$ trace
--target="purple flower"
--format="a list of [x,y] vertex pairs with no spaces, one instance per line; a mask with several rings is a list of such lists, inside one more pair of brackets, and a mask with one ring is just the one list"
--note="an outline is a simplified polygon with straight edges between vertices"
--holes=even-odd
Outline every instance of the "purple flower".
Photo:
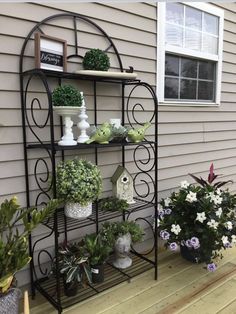
[[170,235],[166,230],[162,230],[160,233],[161,238],[164,240],[168,240],[170,236]]
[[196,237],[192,237],[190,241],[191,241],[191,244],[194,249],[198,249],[200,247],[200,243],[198,238]]
[[173,211],[169,208],[168,208],[164,210],[164,212],[166,215],[170,215],[172,212]]
[[190,239],[188,239],[185,241],[185,245],[189,248],[193,247],[192,246],[192,243]]
[[232,248],[232,246],[230,242],[228,242],[224,244],[224,247],[227,248]]
[[172,242],[172,244],[171,242],[169,246],[170,250],[175,251],[176,250],[178,246],[176,242]]
[[159,210],[158,211],[158,216],[161,218],[163,218],[164,214],[165,216],[165,211],[161,209]]
[[207,265],[207,267],[208,271],[213,272],[215,271],[217,267],[214,263],[211,263]]

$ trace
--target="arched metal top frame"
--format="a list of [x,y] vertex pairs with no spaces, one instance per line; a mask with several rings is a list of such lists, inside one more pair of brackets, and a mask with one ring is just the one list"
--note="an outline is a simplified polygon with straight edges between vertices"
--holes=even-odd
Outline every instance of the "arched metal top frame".
[[107,39],[110,44],[106,50],[104,51],[108,51],[111,48],[113,48],[118,61],[119,67],[121,72],[123,72],[124,71],[121,59],[117,49],[114,43],[108,34],[97,24],[90,19],[85,16],[75,13],[61,13],[63,14],[58,14],[50,16],[37,23],[28,34],[23,44],[21,51],[20,58],[19,69],[20,75],[23,71],[23,70],[25,51],[27,44],[34,33],[36,31],[43,33],[40,27],[44,25],[48,22],[54,20],[62,18],[67,18],[72,20],[74,29],[74,44],[76,51],[76,53],[67,57],[67,59],[73,57],[82,57],[77,53],[78,49],[77,34],[78,29],[76,23],[77,20],[83,20],[83,21],[88,23],[94,27]]

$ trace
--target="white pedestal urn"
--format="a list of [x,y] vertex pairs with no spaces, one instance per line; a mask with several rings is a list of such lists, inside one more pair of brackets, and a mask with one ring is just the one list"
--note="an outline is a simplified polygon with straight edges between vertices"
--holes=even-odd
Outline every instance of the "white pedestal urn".
[[75,115],[79,115],[78,114],[80,110],[80,107],[66,106],[54,106],[53,109],[57,114],[63,117],[64,129],[64,133],[61,139],[58,143],[58,145],[63,146],[73,146],[77,145],[77,142],[74,138],[72,129],[73,123],[71,116]]
[[87,122],[88,116],[86,113],[86,108],[84,99],[83,92],[79,93],[81,94],[83,100],[82,101],[82,105],[80,108],[80,112],[79,117],[80,121],[78,122],[77,126],[80,131],[81,134],[79,136],[77,140],[78,143],[85,143],[89,138],[89,137],[86,132],[86,131],[90,126],[91,125]]
[[128,255],[129,252],[131,247],[131,235],[128,233],[122,236],[121,236],[116,240],[114,248],[115,254],[115,258],[113,262],[113,265],[117,268],[124,269],[130,267],[132,264],[132,260]]

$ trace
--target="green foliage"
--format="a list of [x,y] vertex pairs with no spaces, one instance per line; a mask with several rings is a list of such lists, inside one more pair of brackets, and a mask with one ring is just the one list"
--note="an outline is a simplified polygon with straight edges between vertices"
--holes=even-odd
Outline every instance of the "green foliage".
[[[78,244],[67,244],[67,245],[61,246],[58,251],[59,255],[59,265],[60,273],[65,276],[66,280],[66,283],[70,283],[76,281],[82,283],[87,281],[90,283],[92,282],[91,275],[91,271],[88,262],[88,257],[83,254]],[[54,267],[54,271],[55,269],[55,265],[53,265]]]
[[70,202],[78,202],[83,206],[97,199],[101,192],[102,188],[102,180],[101,176],[100,171],[97,166],[88,161],[80,159],[73,159],[58,163],[56,170],[56,178],[57,192],[57,196],[65,201]]
[[52,102],[53,106],[67,106],[80,107],[82,104],[83,98],[80,93],[77,89],[70,85],[63,85],[56,88],[55,88],[52,94]]
[[112,140],[115,141],[121,141],[126,138],[127,135],[129,130],[129,127],[122,126],[118,127],[118,128],[113,125],[112,126]]
[[91,70],[106,71],[109,69],[110,65],[110,60],[106,53],[99,49],[92,49],[87,52],[86,53],[83,59],[83,63],[82,63],[85,70]]
[[128,209],[129,207],[129,205],[126,200],[119,199],[116,197],[108,197],[106,198],[100,199],[98,203],[98,209],[104,211],[118,211],[122,212]]
[[[58,201],[54,200],[50,201],[47,206],[40,210],[35,208],[21,209],[17,202],[17,200],[14,196],[11,200],[6,200],[1,204],[0,211],[0,282],[2,282],[25,266],[30,260],[28,252],[28,236],[34,228],[44,220],[52,215],[58,205]],[[21,221],[23,222],[23,226],[19,227]],[[31,218],[29,222],[28,220],[29,214]]]
[[181,182],[181,187],[178,192],[174,192],[167,198],[161,200],[158,212],[158,229],[162,238],[167,241],[166,246],[171,248],[171,245],[186,245],[192,252],[193,256],[197,257],[203,262],[212,263],[213,259],[223,257],[219,250],[228,248],[236,244],[236,221],[235,217],[236,195],[229,192],[228,189],[224,190],[220,189],[226,182],[222,182],[212,183],[217,176],[213,172],[213,164],[210,169],[210,173],[207,180],[191,175],[200,185],[190,184],[186,181]]
[[108,257],[112,249],[107,243],[103,241],[102,237],[99,235],[94,234],[90,234],[85,236],[83,249],[84,249],[87,254],[88,254],[89,258],[90,265],[99,265],[105,262],[105,261]]
[[142,240],[143,234],[143,230],[136,222],[132,221],[123,221],[121,222],[105,222],[102,226],[101,231],[100,229],[100,234],[104,242],[106,242],[109,246],[113,247],[115,242],[119,237],[124,235],[128,233],[130,233],[132,241],[132,243],[140,242]]

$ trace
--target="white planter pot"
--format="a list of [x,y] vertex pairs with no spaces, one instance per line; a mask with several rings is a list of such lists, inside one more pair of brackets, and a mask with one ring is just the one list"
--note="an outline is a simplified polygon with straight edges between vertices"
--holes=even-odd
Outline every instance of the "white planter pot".
[[64,134],[60,141],[59,140],[58,145],[63,146],[73,146],[77,145],[77,141],[74,140],[74,136],[72,130],[73,122],[71,118],[71,116],[76,115],[80,112],[80,107],[60,106],[54,106],[53,109],[57,114],[63,117],[64,129]]
[[86,218],[92,214],[92,203],[90,203],[86,206],[82,206],[78,203],[69,203],[69,202],[65,204],[64,212],[66,216],[72,218],[77,219],[81,219]]
[[120,237],[116,240],[114,248],[115,252],[115,258],[113,262],[113,265],[118,268],[123,269],[130,267],[132,264],[132,260],[128,255],[129,252],[131,247],[131,235],[128,233]]

